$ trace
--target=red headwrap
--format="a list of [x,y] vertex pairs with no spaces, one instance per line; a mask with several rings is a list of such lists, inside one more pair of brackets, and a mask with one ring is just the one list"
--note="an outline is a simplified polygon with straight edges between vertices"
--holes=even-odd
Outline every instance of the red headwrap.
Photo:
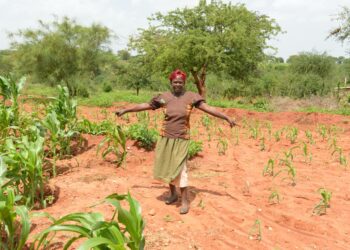
[[186,81],[186,73],[178,69],[176,69],[176,70],[172,72],[169,76],[169,80],[171,81],[177,77],[180,77],[184,80],[182,81]]

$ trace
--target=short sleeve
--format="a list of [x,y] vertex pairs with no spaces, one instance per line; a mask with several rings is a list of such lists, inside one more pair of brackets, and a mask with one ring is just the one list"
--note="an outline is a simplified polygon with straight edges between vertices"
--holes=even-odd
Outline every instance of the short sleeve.
[[205,99],[200,95],[196,93],[193,93],[192,102],[192,106],[196,107],[196,108],[203,102],[205,102]]
[[165,103],[164,99],[163,99],[161,94],[157,94],[159,95],[153,97],[149,103],[153,110],[157,109],[162,107]]

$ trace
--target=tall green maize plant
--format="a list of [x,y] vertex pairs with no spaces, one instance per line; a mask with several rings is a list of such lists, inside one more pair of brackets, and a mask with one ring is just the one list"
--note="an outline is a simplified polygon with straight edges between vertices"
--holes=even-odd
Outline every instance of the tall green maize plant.
[[4,105],[7,100],[11,100],[11,106],[10,106],[13,113],[13,125],[18,125],[19,117],[19,110],[18,99],[20,95],[20,92],[24,86],[26,79],[27,78],[23,77],[17,82],[10,78],[6,78],[2,76],[0,76],[0,94],[2,97],[2,104]]
[[[13,189],[7,186],[10,180],[6,177],[7,173],[7,166],[0,156],[0,249],[9,250],[22,250],[24,247],[29,235],[30,229],[30,221],[27,207],[22,205],[23,206],[16,206],[15,204],[16,200],[20,199],[15,193]],[[20,219],[18,222],[18,218]]]
[[59,94],[58,97],[52,97],[50,98],[54,101],[48,106],[47,112],[48,114],[53,112],[57,114],[57,117],[60,122],[61,129],[63,130],[67,128],[71,129],[75,127],[77,122],[77,100],[73,99],[70,97],[68,88],[58,85]]
[[29,141],[27,136],[23,136],[17,139],[9,138],[5,141],[4,150],[5,152],[3,156],[4,161],[8,166],[8,170],[7,177],[11,179],[11,185],[16,189],[17,193],[20,193],[25,204],[29,207],[33,207],[36,201],[40,202],[41,206],[45,207],[44,187],[43,162],[44,152],[43,148],[44,138],[38,136],[35,141]]
[[[144,249],[145,243],[143,232],[145,224],[141,215],[141,208],[138,202],[129,195],[131,194],[123,195],[113,194],[105,198],[105,202],[106,202],[114,206],[115,208],[114,214],[110,220],[105,220],[102,214],[98,213],[75,213],[69,214],[57,220],[48,215],[47,215],[52,221],[52,225],[48,228],[42,231],[36,238],[31,248],[36,250],[43,249],[47,246],[54,237],[50,235],[58,232],[72,232],[76,235],[69,240],[64,244],[64,249],[68,249],[77,241],[83,240],[81,244],[77,249],[82,250],[88,250],[92,249],[97,250],[106,250],[131,249],[135,250]],[[119,202],[123,200],[127,201],[129,205],[129,210],[124,209]]]

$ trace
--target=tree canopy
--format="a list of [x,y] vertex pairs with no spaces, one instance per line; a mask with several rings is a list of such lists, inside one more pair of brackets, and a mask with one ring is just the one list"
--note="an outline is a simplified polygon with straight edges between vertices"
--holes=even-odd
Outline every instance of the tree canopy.
[[93,77],[100,73],[101,67],[105,58],[104,54],[108,53],[111,34],[110,29],[98,24],[93,24],[87,27],[78,24],[73,20],[65,17],[61,20],[56,20],[50,23],[46,23],[39,21],[39,29],[29,29],[21,30],[10,35],[15,39],[12,44],[12,48],[15,53],[17,72],[24,74],[30,73],[37,81],[49,82],[53,84],[60,83],[62,80],[71,90],[73,86],[72,80],[82,76]]
[[237,79],[243,80],[255,73],[259,63],[265,58],[264,50],[269,47],[266,42],[273,36],[278,34],[281,30],[274,20],[265,15],[250,11],[242,4],[235,5],[218,1],[212,1],[208,4],[205,0],[201,0],[197,7],[177,9],[166,14],[156,13],[149,18],[150,23],[148,28],[140,30],[139,34],[130,39],[129,47],[145,57],[149,70],[154,71],[170,72],[176,68],[180,68],[192,74],[200,94],[205,95],[205,78],[207,69],[214,72],[221,71],[227,73]]

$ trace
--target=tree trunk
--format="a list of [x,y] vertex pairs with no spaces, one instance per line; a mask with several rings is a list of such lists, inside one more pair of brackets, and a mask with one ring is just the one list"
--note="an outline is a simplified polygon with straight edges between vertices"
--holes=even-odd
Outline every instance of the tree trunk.
[[136,90],[137,97],[139,94],[139,89],[141,88],[137,87]]
[[201,69],[201,73],[199,75],[199,71],[197,71],[191,70],[191,73],[194,78],[197,89],[199,94],[204,98],[206,98],[206,88],[205,84],[206,76],[206,65],[205,63]]

